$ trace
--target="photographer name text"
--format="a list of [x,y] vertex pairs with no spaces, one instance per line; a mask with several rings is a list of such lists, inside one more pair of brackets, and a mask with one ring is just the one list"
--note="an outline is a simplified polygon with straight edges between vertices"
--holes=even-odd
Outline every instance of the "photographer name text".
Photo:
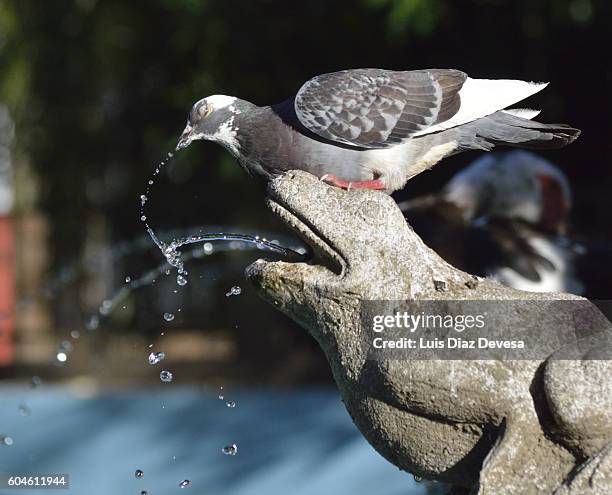
[[[459,333],[472,329],[482,330],[486,325],[485,314],[465,315],[436,315],[423,313],[413,314],[405,312],[398,312],[393,315],[377,315],[372,318],[372,330],[375,334],[371,345],[376,349],[525,349],[525,344],[523,340],[508,340],[492,339],[481,336],[474,338],[453,336],[437,337],[419,337],[413,334],[418,331],[429,330],[440,330],[453,331]],[[393,330],[393,337],[381,335],[388,330]],[[398,336],[398,331],[407,332],[408,336]]]

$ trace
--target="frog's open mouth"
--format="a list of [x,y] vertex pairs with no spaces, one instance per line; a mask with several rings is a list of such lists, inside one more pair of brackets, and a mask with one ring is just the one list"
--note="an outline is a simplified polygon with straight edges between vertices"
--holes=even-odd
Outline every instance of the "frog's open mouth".
[[345,271],[348,263],[334,247],[333,243],[322,235],[311,222],[296,213],[291,211],[289,206],[283,203],[282,199],[271,192],[271,197],[266,200],[267,206],[304,242],[311,248],[313,254],[310,264],[321,265],[337,275],[342,275]]

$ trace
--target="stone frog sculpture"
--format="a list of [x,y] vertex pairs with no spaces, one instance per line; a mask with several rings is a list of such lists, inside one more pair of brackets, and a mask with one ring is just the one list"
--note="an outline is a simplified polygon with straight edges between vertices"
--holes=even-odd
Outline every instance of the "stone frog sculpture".
[[[522,361],[497,360],[459,361],[369,360],[361,343],[360,302],[366,300],[429,300],[433,299],[474,300],[580,300],[576,295],[523,293],[454,269],[428,248],[412,230],[390,196],[370,191],[346,191],[327,185],[306,172],[292,171],[270,182],[268,206],[311,247],[315,255],[311,263],[268,262],[260,259],[247,268],[247,275],[262,297],[307,329],[323,349],[347,409],[358,428],[375,449],[392,463],[414,475],[451,484],[456,493],[502,494],[611,494],[612,490],[612,365],[608,360],[567,360],[549,359]],[[607,334],[584,347],[584,355],[610,348],[611,340]]]

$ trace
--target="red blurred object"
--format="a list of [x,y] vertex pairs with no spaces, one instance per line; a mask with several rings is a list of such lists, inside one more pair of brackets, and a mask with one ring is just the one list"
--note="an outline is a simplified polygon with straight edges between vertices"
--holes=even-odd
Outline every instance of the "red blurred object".
[[8,366],[12,364],[14,360],[15,302],[15,257],[14,234],[14,220],[10,217],[0,217],[0,366]]

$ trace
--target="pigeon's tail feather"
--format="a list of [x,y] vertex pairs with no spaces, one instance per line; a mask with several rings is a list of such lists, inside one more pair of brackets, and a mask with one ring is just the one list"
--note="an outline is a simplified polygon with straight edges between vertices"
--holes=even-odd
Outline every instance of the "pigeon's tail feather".
[[502,145],[536,149],[547,149],[560,148],[574,141],[580,134],[580,130],[576,129],[564,124],[546,124],[523,118],[505,111],[499,111],[488,116],[477,120],[467,125],[463,126],[460,146],[465,149],[483,149],[488,151],[498,145]]

